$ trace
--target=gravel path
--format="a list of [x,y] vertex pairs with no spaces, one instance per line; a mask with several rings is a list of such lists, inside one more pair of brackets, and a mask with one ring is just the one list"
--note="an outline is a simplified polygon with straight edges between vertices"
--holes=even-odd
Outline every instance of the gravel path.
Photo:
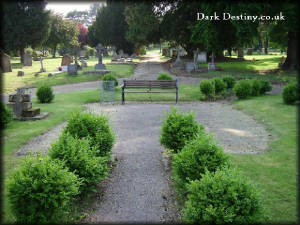
[[[93,207],[95,211],[89,215],[85,222],[91,223],[108,222],[120,223],[127,222],[149,222],[153,223],[166,222],[178,222],[177,217],[178,213],[175,207],[175,203],[174,194],[168,182],[169,178],[168,169],[165,165],[164,160],[163,149],[159,143],[159,138],[161,123],[161,118],[164,112],[170,110],[170,104],[142,104],[130,103],[125,105],[101,106],[98,103],[88,104],[88,109],[97,114],[108,113],[110,118],[111,123],[117,135],[117,141],[113,150],[113,153],[118,160],[117,165],[109,179],[101,188],[103,192],[100,200],[95,202]],[[208,131],[214,133],[215,137],[224,148],[225,152],[236,153],[261,153],[267,148],[268,135],[262,126],[257,123],[251,118],[243,113],[234,109],[229,105],[217,103],[190,103],[188,104],[179,104],[178,108],[183,111],[187,111],[194,110],[197,114],[197,121],[205,125]]]

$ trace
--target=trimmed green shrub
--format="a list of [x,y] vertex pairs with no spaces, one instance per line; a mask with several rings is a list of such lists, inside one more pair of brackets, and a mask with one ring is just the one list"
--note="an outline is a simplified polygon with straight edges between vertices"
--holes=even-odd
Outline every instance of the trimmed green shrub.
[[102,81],[115,81],[114,86],[118,86],[118,81],[116,77],[111,74],[107,74],[103,76]]
[[75,138],[67,133],[62,133],[59,139],[56,143],[52,144],[52,148],[50,149],[49,156],[53,159],[57,159],[62,160],[65,164],[69,171],[73,172],[80,178],[82,178],[84,186],[83,188],[87,187],[103,180],[107,175],[108,168],[107,167],[107,159],[104,157],[98,157],[94,154],[96,153],[95,147],[91,147],[88,138],[81,139]]
[[236,82],[235,78],[232,76],[228,76],[230,75],[222,77],[222,79],[226,84],[227,89],[232,89],[234,86]]
[[284,103],[288,104],[292,104],[298,100],[299,100],[299,87],[297,83],[295,82],[291,83],[290,83],[285,86],[284,86],[282,94]]
[[7,107],[4,103],[0,102],[0,129],[2,129],[6,128],[9,122],[12,121],[13,117],[13,114],[11,109]]
[[220,78],[216,78],[218,77],[212,79],[214,83],[215,89],[215,94],[221,94],[226,88],[226,83]]
[[45,84],[41,86],[40,86],[37,91],[36,94],[37,98],[39,99],[40,103],[49,103],[54,99],[54,95],[53,92],[52,87],[46,84]]
[[252,88],[251,81],[249,80],[242,80],[238,82],[234,87],[234,91],[236,96],[240,99],[244,99],[250,96],[252,92]]
[[63,132],[70,133],[74,137],[83,138],[90,137],[91,146],[96,146],[96,156],[106,156],[110,155],[111,150],[113,146],[115,138],[114,134],[108,122],[108,117],[103,115],[97,115],[89,113],[85,113],[75,112],[72,116],[68,121],[68,125],[64,128]]
[[160,73],[157,78],[157,80],[173,80],[173,78],[170,74],[166,73]]
[[260,94],[266,94],[264,93],[268,92],[272,90],[272,87],[269,81],[264,79],[260,80],[259,80],[261,84]]
[[214,97],[215,93],[215,86],[213,81],[211,80],[202,80],[200,83],[200,91],[207,97],[205,98],[210,98]]
[[176,108],[171,107],[171,112],[165,114],[165,116],[163,119],[160,135],[160,143],[165,147],[172,150],[176,153],[180,151],[183,148],[187,141],[189,141],[193,139],[202,132],[204,131],[204,127],[201,125],[199,125],[195,119],[194,113],[190,112],[186,114],[179,112]]
[[252,87],[252,91],[251,95],[253,96],[257,96],[261,93],[260,92],[262,85],[260,81],[261,80],[256,79],[252,79],[251,82]]
[[13,173],[8,182],[8,196],[11,206],[11,210],[17,221],[17,223],[30,223],[34,224],[45,223],[54,223],[63,222],[64,214],[68,209],[68,204],[78,192],[81,181],[75,174],[65,169],[62,162],[52,160],[48,157],[44,157],[39,154],[35,157],[30,155],[24,158],[23,166]]
[[198,180],[192,181],[188,186],[189,193],[188,195],[188,199],[185,204],[186,208],[184,210],[184,220],[189,223],[210,224],[248,224],[257,222],[262,220],[263,216],[263,209],[258,192],[255,186],[252,184],[235,170],[231,169],[222,169],[224,170],[219,170],[214,173],[207,171],[200,181]]
[[206,170],[213,172],[220,168],[230,165],[229,160],[229,155],[225,154],[221,146],[215,143],[211,135],[206,134],[202,134],[202,135],[191,141],[185,145],[183,149],[179,153],[174,156],[172,163],[172,167],[174,174],[174,178],[177,184],[177,186],[182,194],[185,194],[186,190],[186,184],[193,180],[200,179],[204,174]]

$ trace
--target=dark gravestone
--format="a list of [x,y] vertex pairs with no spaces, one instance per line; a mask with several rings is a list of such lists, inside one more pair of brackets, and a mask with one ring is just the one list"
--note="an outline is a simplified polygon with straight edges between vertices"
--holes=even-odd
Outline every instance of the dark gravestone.
[[17,76],[20,77],[20,76],[24,76],[24,72],[22,71],[18,71],[18,72]]
[[69,64],[68,67],[67,71],[68,75],[77,75],[78,68],[76,64]]
[[32,66],[32,55],[30,54],[26,54],[28,53],[24,54],[24,66]]
[[67,55],[64,55],[62,59],[61,66],[66,66],[72,63],[73,61],[72,57],[71,56],[66,54]]
[[4,53],[1,53],[2,68],[2,72],[12,72],[11,64],[10,60],[10,56]]
[[98,50],[98,64],[95,65],[95,69],[97,70],[98,69],[102,70],[106,70],[106,66],[102,63],[102,56],[103,48],[101,44],[100,43],[98,44],[96,49]]

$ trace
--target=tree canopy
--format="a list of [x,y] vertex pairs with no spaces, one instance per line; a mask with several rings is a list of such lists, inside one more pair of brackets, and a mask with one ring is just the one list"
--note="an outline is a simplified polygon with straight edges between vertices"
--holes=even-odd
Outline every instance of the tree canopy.
[[35,47],[40,46],[47,38],[49,34],[49,11],[45,10],[46,2],[44,1],[14,1],[3,3],[3,35],[2,39],[4,43],[4,50],[19,50],[21,57],[21,62],[23,62],[24,53],[24,49],[28,46]]

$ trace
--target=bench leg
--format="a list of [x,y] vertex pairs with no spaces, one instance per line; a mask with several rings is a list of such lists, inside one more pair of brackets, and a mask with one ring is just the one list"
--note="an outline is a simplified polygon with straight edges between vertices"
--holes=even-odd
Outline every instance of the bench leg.
[[122,89],[122,105],[126,104],[125,103],[125,96],[124,89]]

